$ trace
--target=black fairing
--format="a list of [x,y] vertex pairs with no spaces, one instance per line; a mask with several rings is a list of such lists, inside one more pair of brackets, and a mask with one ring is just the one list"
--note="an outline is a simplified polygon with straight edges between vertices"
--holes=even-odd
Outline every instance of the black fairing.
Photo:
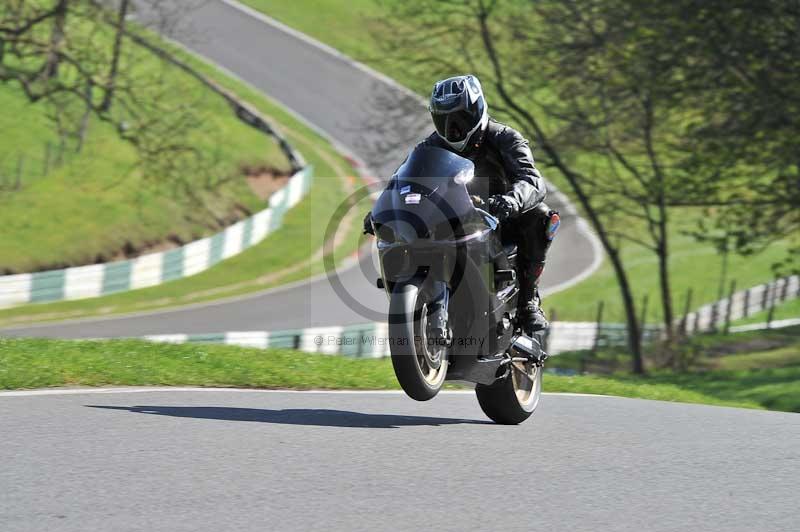
[[472,162],[446,150],[432,147],[419,147],[412,151],[375,204],[372,213],[383,279],[390,295],[395,284],[416,276],[424,277],[427,283],[446,283],[452,295],[448,320],[455,340],[452,346],[448,378],[487,383],[493,382],[496,370],[500,371],[498,355],[504,352],[510,343],[512,330],[500,330],[505,317],[512,316],[516,305],[516,282],[497,284],[494,273],[496,269],[507,269],[509,264],[498,234],[497,220],[473,205],[466,186],[474,171]]
[[430,147],[419,147],[412,152],[393,177],[373,208],[372,214],[378,236],[388,236],[395,237],[384,239],[410,243],[418,239],[442,240],[485,228],[485,222],[474,208],[465,184],[456,182],[455,176],[472,176],[474,171],[472,162],[444,149]]

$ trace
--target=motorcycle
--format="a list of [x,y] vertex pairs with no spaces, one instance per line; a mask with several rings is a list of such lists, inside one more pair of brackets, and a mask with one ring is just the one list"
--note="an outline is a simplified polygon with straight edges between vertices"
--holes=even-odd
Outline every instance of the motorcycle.
[[388,320],[391,359],[397,379],[408,396],[421,402],[432,399],[447,380],[473,382],[480,407],[489,418],[500,424],[518,424],[532,415],[540,400],[543,365],[546,357],[542,332],[530,337],[523,334],[516,321],[519,286],[515,270],[516,246],[503,240],[499,220],[474,203],[467,187],[475,175],[472,162],[444,149],[423,146],[414,149],[378,198],[371,212],[372,228],[376,237],[381,276],[376,284],[385,290],[390,300]]

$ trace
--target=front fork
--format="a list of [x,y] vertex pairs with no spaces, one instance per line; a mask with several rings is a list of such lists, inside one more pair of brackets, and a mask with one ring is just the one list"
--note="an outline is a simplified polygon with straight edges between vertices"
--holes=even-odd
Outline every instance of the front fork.
[[443,282],[436,282],[432,290],[434,295],[428,309],[428,329],[427,333],[429,338],[435,343],[449,346],[452,341],[452,331],[449,326],[448,319],[449,297],[450,295],[448,286]]

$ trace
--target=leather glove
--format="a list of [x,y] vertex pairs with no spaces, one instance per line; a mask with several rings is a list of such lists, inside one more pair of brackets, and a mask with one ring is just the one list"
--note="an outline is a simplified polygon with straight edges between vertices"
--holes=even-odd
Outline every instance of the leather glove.
[[372,218],[371,211],[369,211],[364,218],[363,223],[363,234],[369,234],[374,236],[374,233],[372,225]]
[[501,222],[506,220],[513,216],[517,213],[517,203],[507,196],[498,194],[489,198],[486,203],[488,212],[497,218]]

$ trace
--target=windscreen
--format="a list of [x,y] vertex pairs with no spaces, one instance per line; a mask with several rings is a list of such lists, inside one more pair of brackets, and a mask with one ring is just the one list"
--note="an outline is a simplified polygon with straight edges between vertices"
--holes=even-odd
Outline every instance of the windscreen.
[[380,231],[383,226],[396,236],[402,234],[404,242],[418,238],[432,238],[452,236],[452,227],[461,227],[463,223],[473,218],[475,211],[465,184],[475,170],[472,162],[444,149],[431,147],[417,147],[408,156],[374,206],[372,216]]
[[462,173],[470,173],[474,171],[474,166],[472,162],[447,150],[434,147],[421,146],[414,149],[396,172],[396,177],[401,180],[408,178],[450,178]]

